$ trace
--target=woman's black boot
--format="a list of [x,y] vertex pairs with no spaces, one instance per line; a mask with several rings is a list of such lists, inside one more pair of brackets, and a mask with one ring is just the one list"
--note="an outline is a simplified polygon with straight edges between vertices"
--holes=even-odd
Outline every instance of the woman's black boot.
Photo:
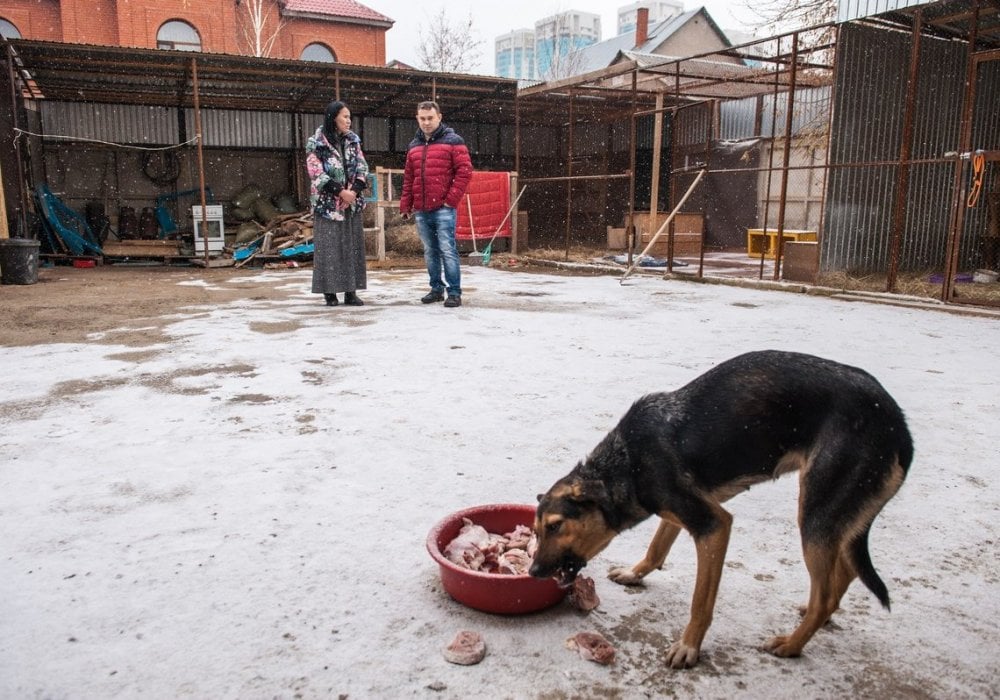
[[326,306],[337,306],[339,302],[338,303],[337,294],[325,293],[324,295]]
[[357,306],[361,306],[365,303],[359,298],[355,292],[350,291],[345,293],[345,297],[344,302],[346,305]]

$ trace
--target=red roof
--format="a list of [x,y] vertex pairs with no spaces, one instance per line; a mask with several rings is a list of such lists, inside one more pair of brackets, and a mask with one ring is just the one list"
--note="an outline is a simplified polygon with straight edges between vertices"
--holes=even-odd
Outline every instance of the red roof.
[[392,19],[354,0],[286,0],[284,7],[286,11],[327,15],[355,19],[385,22],[393,22]]

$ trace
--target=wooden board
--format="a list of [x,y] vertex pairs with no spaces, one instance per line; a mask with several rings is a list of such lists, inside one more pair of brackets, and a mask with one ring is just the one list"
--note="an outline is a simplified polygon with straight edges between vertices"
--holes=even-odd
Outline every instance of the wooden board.
[[129,240],[125,241],[106,241],[102,247],[104,257],[154,257],[159,258],[175,256],[179,255],[178,241],[152,240]]

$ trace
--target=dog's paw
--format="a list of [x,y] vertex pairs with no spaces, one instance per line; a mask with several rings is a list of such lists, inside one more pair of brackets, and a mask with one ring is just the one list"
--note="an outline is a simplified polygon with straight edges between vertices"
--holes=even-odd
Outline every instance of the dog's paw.
[[696,665],[699,657],[699,648],[693,647],[686,644],[682,641],[676,641],[669,648],[666,655],[666,661],[669,666],[674,669],[681,669],[690,668]]
[[610,580],[621,585],[632,586],[641,585],[643,576],[636,574],[633,567],[613,567],[608,571],[608,576]]
[[790,644],[788,636],[776,636],[765,641],[762,648],[766,651],[776,656],[784,658],[797,657],[801,655],[801,648]]

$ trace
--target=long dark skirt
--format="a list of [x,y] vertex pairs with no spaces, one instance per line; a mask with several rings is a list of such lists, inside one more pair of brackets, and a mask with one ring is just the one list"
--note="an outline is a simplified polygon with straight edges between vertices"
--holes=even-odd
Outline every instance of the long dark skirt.
[[348,212],[344,221],[334,221],[321,216],[315,216],[313,224],[314,241],[312,292],[328,294],[348,292],[366,289],[366,263],[362,215],[358,213]]

